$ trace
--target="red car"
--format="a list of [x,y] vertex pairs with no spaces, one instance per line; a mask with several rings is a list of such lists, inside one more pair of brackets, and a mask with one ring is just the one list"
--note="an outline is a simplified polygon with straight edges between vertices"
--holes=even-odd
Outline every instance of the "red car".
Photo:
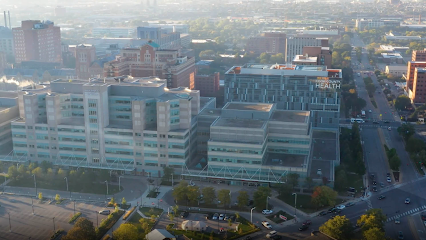
[[310,225],[312,223],[311,220],[307,220],[301,224],[305,225]]

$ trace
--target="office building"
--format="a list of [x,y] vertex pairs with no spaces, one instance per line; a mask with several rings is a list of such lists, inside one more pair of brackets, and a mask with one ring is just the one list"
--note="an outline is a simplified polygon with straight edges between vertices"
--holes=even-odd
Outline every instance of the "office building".
[[134,37],[135,31],[137,29],[133,28],[129,28],[113,27],[105,28],[99,27],[95,27],[97,28],[92,28],[92,36],[95,37],[101,37],[120,38],[129,38]]
[[180,38],[181,33],[177,32],[173,31],[174,32],[168,32],[163,30],[159,27],[138,27],[137,30],[137,38],[139,39],[143,39],[148,41],[152,41],[156,43],[162,47],[160,48],[167,49],[179,49],[181,45]]
[[195,77],[195,89],[200,91],[200,96],[205,97],[215,97],[220,87],[219,83],[220,81],[220,75],[219,71],[211,74],[197,74]]
[[[198,159],[190,166],[183,170],[182,175],[202,179],[209,178],[213,181],[222,182],[233,185],[264,185],[268,187],[268,183],[278,183],[286,181],[287,173],[298,173],[301,180],[309,176],[319,183],[324,176],[334,182],[334,166],[339,165],[338,133],[338,129],[326,131],[311,128],[310,111],[293,111],[276,109],[276,104],[266,103],[255,103],[229,102],[221,109],[214,109],[206,108],[197,117],[198,125]],[[327,144],[327,151],[320,151],[319,149]],[[323,172],[318,176],[318,169]]]
[[332,58],[332,53],[329,49],[329,47],[311,47],[307,46],[303,48],[303,55],[296,55],[293,60],[292,63],[294,65],[323,65],[328,67],[326,68],[331,68]]
[[422,50],[413,50],[412,53],[412,57],[411,61],[424,61],[422,62],[426,61],[426,49]]
[[13,150],[12,139],[11,122],[19,118],[19,114],[17,96],[18,96],[17,92],[0,91],[0,155],[6,156]]
[[357,27],[358,31],[362,31],[366,29],[370,29],[384,27],[399,27],[401,22],[401,21],[394,19],[396,20],[388,19],[367,19],[364,18],[360,19],[356,19],[356,29]]
[[407,73],[407,66],[405,65],[386,65],[385,69],[385,73],[393,75],[395,77],[401,77],[406,75]]
[[414,76],[413,87],[410,98],[414,104],[422,105],[426,103],[426,87],[425,83],[426,75],[426,67],[424,68],[420,67],[416,67],[414,71]]
[[0,26],[0,52],[2,52],[6,53],[7,56],[12,57],[14,56],[14,44],[12,30],[6,27]]
[[7,65],[6,54],[5,52],[1,52],[0,50],[0,74],[2,74]]
[[131,78],[119,79],[110,78],[104,79],[80,80],[56,80],[47,85],[38,85],[36,89],[29,89],[19,92],[19,119],[12,122],[12,130],[15,156],[24,156],[28,160],[40,162],[44,160],[49,161],[57,165],[127,171],[134,171],[138,174],[160,176],[164,165],[181,169],[183,165],[189,164],[196,151],[196,122],[194,118],[200,111],[200,100],[199,91],[182,88],[166,89],[166,81],[155,78],[145,78],[139,79]]
[[187,24],[165,24],[149,23],[149,27],[160,27],[165,33],[178,32],[182,34],[188,34],[189,32],[189,25]]
[[[80,79],[88,79],[95,76],[94,75],[94,74],[90,72],[90,68],[92,64],[96,59],[96,50],[94,46],[87,44],[79,44],[81,45],[77,45],[75,49],[76,53],[75,57],[76,61],[76,67],[75,65],[76,73],[77,77]],[[99,72],[100,76],[97,77],[99,77],[103,75],[103,65]]]
[[191,58],[186,56],[180,56],[178,50],[164,49],[160,49],[158,44],[154,42],[150,42],[139,48],[126,48],[121,50],[119,56],[114,60],[104,64],[104,76],[109,77],[116,77],[125,75],[129,75],[135,77],[144,77],[155,76],[167,80],[167,88],[187,87],[194,90],[195,72],[195,58]]
[[60,27],[54,26],[54,23],[50,21],[46,21],[42,22],[38,20],[27,20],[21,22],[21,27],[13,28],[13,35],[15,51],[15,61],[19,63],[26,61],[55,62],[62,63],[61,40]]
[[311,115],[310,118],[314,127],[330,127],[335,128],[339,126],[340,98],[340,84],[342,76],[342,69],[328,69],[324,66],[302,66],[284,65],[276,64],[272,65],[254,64],[247,64],[243,66],[234,66],[225,73],[224,102],[244,102],[277,103],[277,109],[288,110],[293,110],[310,111]]
[[301,36],[290,36],[292,37],[287,37],[286,44],[286,52],[285,56],[286,60],[287,63],[291,63],[295,56],[298,55],[303,55],[303,48],[307,46],[316,47],[329,47],[328,44],[328,38],[320,38]]
[[285,56],[286,44],[286,35],[285,33],[273,32],[268,32],[264,33],[260,36],[254,37],[250,37],[247,41],[246,48],[245,46],[245,51],[250,52],[252,52],[258,54],[264,53],[275,54],[281,53]]
[[407,67],[407,73],[406,78],[407,86],[407,90],[410,89],[412,90],[413,88],[414,76],[415,68],[425,68],[426,66],[426,61],[421,62],[419,61],[409,61]]

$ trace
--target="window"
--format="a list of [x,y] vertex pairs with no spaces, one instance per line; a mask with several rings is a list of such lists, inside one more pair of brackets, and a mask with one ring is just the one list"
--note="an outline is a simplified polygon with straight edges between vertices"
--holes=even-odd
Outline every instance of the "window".
[[91,123],[97,123],[98,122],[97,119],[93,118],[90,118],[89,121]]
[[93,162],[95,163],[99,163],[100,161],[100,159],[98,158],[93,158]]
[[97,114],[97,111],[89,111],[89,115],[94,116],[98,115]]

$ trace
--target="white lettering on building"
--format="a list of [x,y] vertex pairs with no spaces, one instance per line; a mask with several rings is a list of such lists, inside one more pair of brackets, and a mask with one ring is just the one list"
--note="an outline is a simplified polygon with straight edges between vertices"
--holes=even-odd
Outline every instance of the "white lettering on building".
[[316,88],[327,89],[340,89],[341,84],[340,80],[320,80],[316,79],[318,80],[313,80],[313,81],[315,84]]

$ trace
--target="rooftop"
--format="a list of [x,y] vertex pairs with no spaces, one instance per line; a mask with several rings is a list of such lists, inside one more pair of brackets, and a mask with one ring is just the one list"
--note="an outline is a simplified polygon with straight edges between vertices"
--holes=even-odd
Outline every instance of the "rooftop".
[[304,163],[305,165],[307,160],[307,155],[299,155],[289,154],[273,153],[269,153],[264,165],[276,166],[293,167],[303,167]]
[[242,119],[224,118],[218,118],[212,125],[212,127],[221,127],[240,128],[256,128],[260,129],[265,127],[266,121],[262,120],[246,119]]
[[304,63],[316,63],[317,61],[317,57],[312,57],[301,55],[296,55],[293,60],[294,63],[299,63],[297,62]]
[[310,112],[308,111],[295,111],[287,110],[283,111],[279,110],[275,110],[272,115],[271,120],[273,120],[285,122],[292,122],[303,123],[307,123],[309,118]]
[[385,58],[401,58],[402,60],[402,56],[398,53],[381,53],[382,57]]
[[223,108],[223,109],[236,110],[249,110],[254,111],[252,110],[259,111],[268,112],[272,110],[273,104],[255,103],[251,103],[233,102],[228,102]]
[[333,78],[341,78],[341,69],[329,69],[325,66],[319,65],[302,65],[280,64],[272,64],[274,65],[266,64],[247,64],[243,66],[234,66],[229,69],[224,75],[233,74],[237,74],[260,75],[269,75],[292,76],[304,76],[325,77],[329,77],[329,73],[333,71]]

